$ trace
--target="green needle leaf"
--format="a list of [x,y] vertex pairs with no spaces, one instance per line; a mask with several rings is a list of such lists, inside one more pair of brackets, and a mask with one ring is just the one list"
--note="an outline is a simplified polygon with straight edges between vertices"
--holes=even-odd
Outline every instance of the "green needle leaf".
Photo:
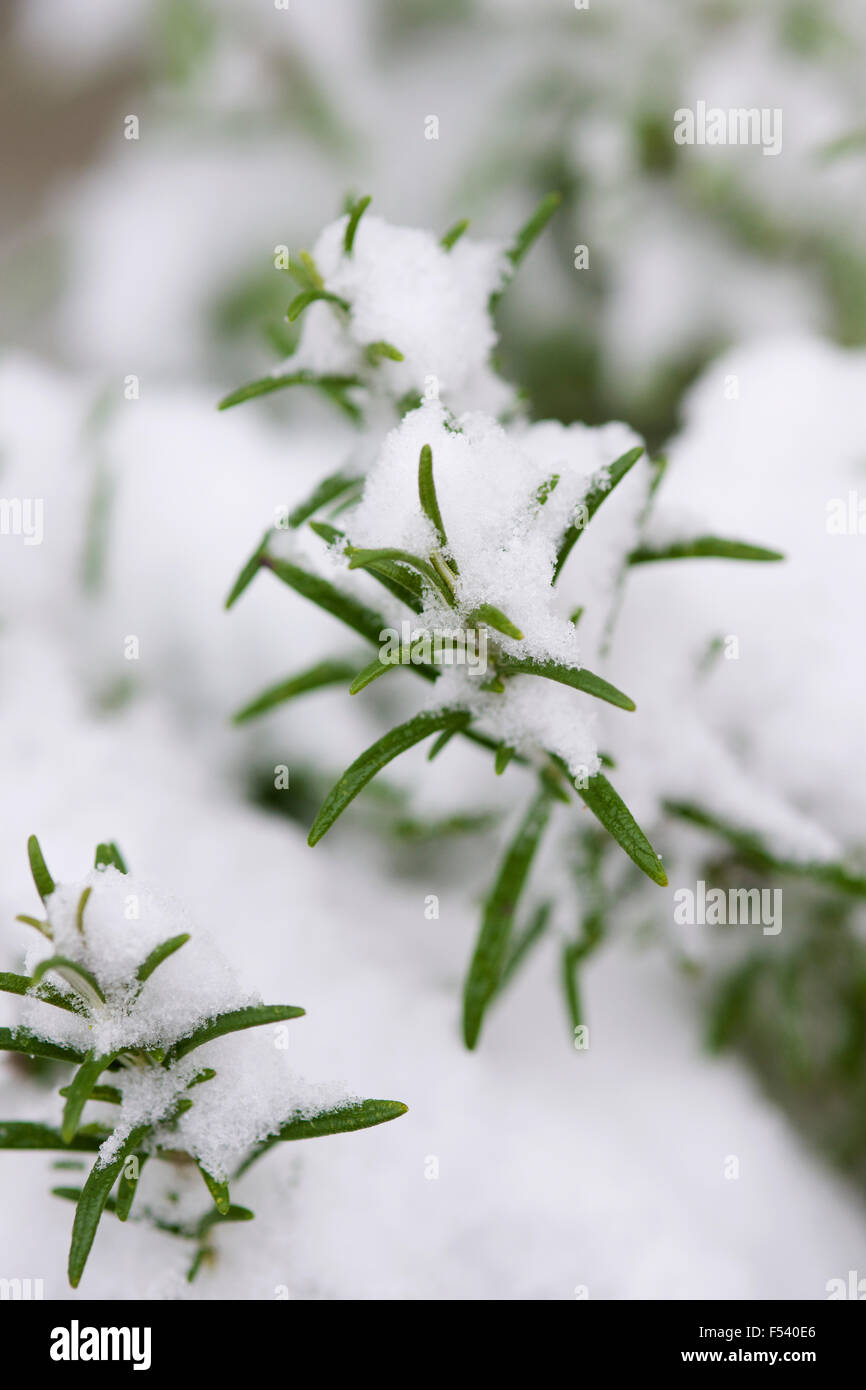
[[518,658],[504,654],[497,657],[497,667],[502,674],[527,674],[552,680],[569,686],[628,711],[632,711],[637,707],[630,698],[607,681],[585,668],[574,669],[553,661],[538,662],[531,658]]
[[53,939],[51,928],[47,921],[42,921],[26,914],[17,914],[14,920],[33,927],[49,940]]
[[291,699],[310,691],[337,684],[341,685],[352,679],[356,670],[356,664],[339,660],[328,660],[319,663],[269,688],[233,716],[233,723],[239,724],[258,716]]
[[33,973],[34,983],[38,983],[50,969],[56,972],[91,1005],[105,1002],[105,996],[95,976],[86,968],[64,956],[55,955],[39,963]]
[[20,1028],[14,1030],[0,1027],[0,1051],[14,1052],[42,1059],[76,1063],[85,1061],[85,1054],[70,1046],[54,1043],[39,1037],[26,1029]]
[[279,1141],[290,1141],[355,1131],[380,1125],[407,1113],[408,1107],[403,1103],[387,1100],[366,1100],[344,1106],[307,1119],[291,1120],[282,1126],[277,1137]]
[[330,613],[378,647],[381,643],[380,634],[387,624],[381,615],[335,587],[328,580],[304,570],[295,564],[265,556],[262,561],[280,580],[325,611]]
[[80,1129],[68,1144],[64,1141],[58,1129],[47,1125],[18,1121],[0,1122],[0,1149],[19,1150],[66,1150],[74,1152],[96,1152],[110,1135],[112,1131],[101,1126],[88,1126]]
[[117,1054],[113,1053],[101,1057],[90,1052],[66,1090],[66,1099],[61,1129],[61,1135],[65,1143],[69,1143],[74,1136],[85,1104],[90,1097],[93,1088],[102,1072],[109,1067]]
[[338,296],[323,289],[312,289],[301,293],[293,300],[288,309],[286,316],[289,322],[294,322],[310,304],[319,301],[334,303],[342,310],[348,312],[350,307],[347,301]]
[[353,252],[355,237],[360,220],[372,200],[370,196],[365,196],[358,200],[349,212],[349,216],[344,235],[344,251],[347,256],[351,256]]
[[466,711],[451,709],[423,711],[408,721],[394,728],[367,749],[356,759],[330,791],[309,833],[308,842],[312,847],[320,840],[363,787],[394,758],[437,731],[463,727],[468,720]]
[[506,255],[515,269],[523,260],[531,247],[540,235],[562,202],[562,195],[556,191],[547,195],[541,202],[532,215],[521,228]]
[[295,385],[314,385],[310,372],[300,371],[291,373],[273,374],[247,383],[227,395],[219,401],[217,408],[221,410],[228,409],[252,399]]
[[125,1166],[120,1176],[115,1207],[116,1214],[121,1222],[125,1222],[129,1215],[139,1183],[142,1170],[149,1156],[143,1152],[139,1152],[134,1155],[136,1162],[136,1172],[127,1175]]
[[247,588],[264,563],[264,557],[272,532],[268,529],[256,549],[243,567],[225,602],[225,609],[230,609]]
[[43,902],[54,892],[55,884],[47,868],[38,840],[35,835],[31,835],[28,840],[28,853],[32,876],[38,893]]
[[335,545],[339,542],[345,540],[345,532],[327,522],[311,520],[309,524],[311,530],[329,545]]
[[300,266],[295,262],[290,262],[291,271],[297,278],[300,270],[302,277],[311,288],[324,288],[324,281],[312,256],[308,251],[302,250],[299,256]]
[[31,977],[8,972],[0,972],[0,991],[22,996],[26,994],[33,984]]
[[[199,1235],[205,1234],[213,1225],[221,1224],[225,1222],[246,1222],[254,1219],[254,1213],[247,1208],[233,1204],[224,1214],[214,1209],[208,1212],[199,1224]],[[187,1278],[191,1281],[191,1276]]]
[[165,941],[154,948],[138,968],[136,977],[140,985],[144,983],[160,964],[184,945],[190,939],[190,935],[187,933],[178,935]]
[[366,568],[384,561],[391,561],[415,570],[440,592],[450,606],[454,605],[454,596],[452,590],[432,564],[420,557],[399,549],[366,549],[350,547],[346,552],[349,557],[349,569]]
[[535,796],[514,838],[508,847],[495,882],[486,902],[481,928],[464,988],[463,1009],[463,1029],[466,1046],[471,1050],[476,1046],[487,1007],[499,988],[506,959],[516,911],[529,874],[533,859],[550,816],[552,802],[549,792],[543,786]]
[[649,497],[650,503],[654,499],[666,475],[668,464],[667,456],[663,455],[658,455],[650,460],[652,473],[649,492]]
[[469,219],[462,219],[452,226],[443,236],[440,241],[440,247],[449,252],[466,232],[470,224]]
[[436,543],[440,549],[447,549],[447,540],[436,493],[433,471],[433,459],[431,447],[425,444],[420,451],[418,480],[420,502],[423,511],[433,525],[437,538]]
[[685,558],[713,558],[746,561],[773,562],[784,560],[785,556],[780,552],[744,542],[710,536],[704,536],[656,548],[644,545],[631,552],[628,558],[629,565]]
[[644,446],[636,446],[615,460],[610,466],[605,484],[592,487],[583,500],[586,516],[581,519],[581,524],[569,526],[560,543],[554,567],[552,583],[555,584],[567,558],[576,542],[604,501],[628,473],[644,452]]
[[275,1006],[253,1005],[219,1015],[198,1028],[190,1035],[177,1041],[167,1052],[164,1065],[168,1066],[193,1050],[223,1035],[253,1027],[263,1026],[304,1016],[306,1010],[293,1006]]
[[403,395],[395,404],[395,408],[398,418],[401,419],[406,415],[420,408],[423,403],[423,398],[417,391],[411,390]]
[[[118,1105],[122,1104],[122,1094],[119,1088],[110,1085],[96,1084],[91,1088],[89,1099],[106,1103]],[[65,1098],[71,1093],[72,1085],[59,1088],[58,1094]]]
[[355,1131],[376,1126],[397,1118],[407,1112],[408,1107],[402,1103],[386,1100],[365,1100],[347,1104],[308,1119],[294,1119],[285,1123],[276,1134],[259,1143],[235,1171],[235,1179],[239,1178],[265,1153],[279,1142],[299,1140]]
[[289,373],[273,374],[247,383],[224,397],[218,404],[218,410],[224,410],[258,397],[293,386],[305,386],[317,388],[333,399],[356,419],[359,413],[356,408],[347,409],[348,403],[339,399],[348,389],[362,384],[355,375],[326,375],[318,376],[306,370]]
[[454,596],[454,582],[458,571],[455,563],[448,564],[438,551],[434,551],[431,556],[431,564],[443,582],[443,592],[450,603],[455,607]]
[[349,686],[350,696],[359,693],[380,676],[397,667],[401,663],[395,662],[383,662],[380,658],[375,658],[356,675]]
[[215,1179],[199,1161],[197,1165],[218,1212],[224,1216],[229,1212],[231,1205],[228,1182]]
[[76,911],[76,924],[79,935],[84,936],[84,913],[88,902],[92,892],[92,886],[88,886],[83,891],[79,899]]
[[367,345],[365,349],[365,356],[371,366],[377,366],[385,359],[400,362],[405,360],[403,353],[392,344],[383,340],[377,340]]
[[286,272],[293,277],[300,288],[306,290],[324,288],[324,283],[311,256],[306,252],[301,252],[299,257],[290,256]]
[[86,1181],[77,1204],[70,1249],[68,1270],[70,1285],[77,1287],[83,1273],[99,1222],[115,1181],[122,1170],[127,1157],[140,1147],[149,1131],[150,1125],[142,1125],[132,1131],[113,1160],[102,1168],[95,1164]]
[[515,749],[507,744],[503,743],[498,746],[495,757],[495,771],[496,775],[502,775],[508,766],[515,754]]
[[288,526],[295,530],[319,510],[356,487],[360,481],[357,475],[349,475],[339,471],[323,479],[306,499],[295,507],[289,515]]
[[481,621],[497,631],[516,640],[523,640],[524,635],[501,610],[491,604],[483,604],[471,611],[467,616],[466,621],[467,625],[476,625]]
[[579,978],[579,967],[584,954],[580,946],[566,942],[561,951],[561,975],[570,1025],[573,1032],[583,1024],[583,1016]]
[[557,800],[567,805],[571,804],[572,798],[570,793],[571,781],[567,774],[563,775],[564,764],[559,764],[554,759],[547,763],[543,764],[539,771],[540,779],[552,796]]
[[665,886],[668,880],[659,857],[626,806],[604,774],[599,773],[590,778],[586,788],[574,787],[584,802],[630,858],[648,877],[661,886]]
[[513,941],[504,964],[499,985],[500,993],[514,976],[534,946],[538,943],[548,927],[552,909],[551,902],[545,902],[538,907],[526,927]]
[[470,716],[467,712],[462,723],[455,723],[453,726],[448,728],[437,737],[432,745],[428,754],[428,761],[432,762],[456,734],[460,732],[465,732],[470,721]]
[[368,573],[390,592],[402,601],[413,611],[420,614],[423,610],[423,587],[418,575],[404,566],[389,560],[381,560],[366,567]]
[[114,842],[97,845],[95,857],[95,867],[100,870],[110,865],[118,869],[120,873],[127,874],[127,869],[123,858]]

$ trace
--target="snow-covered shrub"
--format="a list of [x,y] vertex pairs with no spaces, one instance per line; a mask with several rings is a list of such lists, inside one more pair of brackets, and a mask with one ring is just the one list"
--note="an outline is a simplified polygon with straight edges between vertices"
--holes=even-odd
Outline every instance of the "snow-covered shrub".
[[[297,1006],[267,1005],[240,989],[225,959],[207,937],[192,929],[176,905],[160,899],[129,874],[116,844],[98,845],[94,869],[77,884],[55,884],[36,839],[31,837],[28,847],[33,876],[46,917],[19,917],[43,938],[27,959],[28,974],[0,973],[0,989],[25,999],[21,1025],[0,1030],[0,1050],[77,1068],[71,1081],[59,1090],[64,1102],[60,1124],[20,1121],[0,1122],[0,1148],[97,1154],[83,1188],[55,1187],[55,1195],[76,1201],[68,1270],[71,1285],[79,1284],[103,1211],[111,1211],[123,1222],[129,1217],[144,1164],[151,1158],[163,1161],[168,1177],[140,1213],[158,1229],[191,1241],[194,1252],[188,1275],[190,1281],[211,1253],[209,1238],[215,1224],[251,1220],[254,1213],[231,1202],[229,1185],[278,1142],[330,1135],[375,1126],[406,1112],[401,1102],[352,1098],[339,1086],[312,1086],[295,1075],[288,1065],[284,1024],[305,1014]],[[214,1205],[203,1212],[193,1190],[182,1192],[184,1171],[197,1168]],[[101,1107],[100,1119],[83,1124],[83,1112],[90,1103]],[[269,1026],[273,1035],[236,1035]]]
[[[641,814],[658,802],[672,889],[702,881],[727,895],[731,889],[782,892],[785,928],[773,936],[726,924],[678,925],[672,910],[659,918],[684,956],[708,1014],[705,1033],[712,1048],[737,1050],[760,1076],[764,1087],[820,1149],[862,1182],[865,1170],[866,1000],[861,984],[866,970],[866,851],[860,778],[866,734],[855,693],[862,685],[862,644],[849,639],[862,625],[863,522],[858,535],[855,505],[862,496],[864,430],[866,426],[866,356],[811,337],[785,337],[741,345],[716,362],[684,400],[684,427],[672,441],[663,499],[666,524],[684,510],[725,530],[748,511],[751,528],[782,540],[787,560],[754,582],[744,568],[725,570],[692,566],[688,588],[676,594],[677,567],[657,565],[647,577],[659,650],[667,654],[649,703],[641,701],[641,723],[628,721],[628,764],[648,771],[631,793]],[[616,639],[629,689],[640,667],[629,658],[647,621],[637,591],[628,595]],[[726,399],[724,384],[739,381],[739,400]]]
[[[276,528],[268,530],[228,596],[231,607],[260,569],[267,569],[380,649],[348,686],[354,695],[395,667],[407,667],[433,685],[423,709],[362,752],[333,787],[310,830],[310,845],[318,842],[352,800],[391,760],[435,733],[431,759],[456,735],[490,750],[500,775],[510,764],[529,769],[537,785],[490,891],[464,991],[463,1030],[467,1047],[476,1046],[485,1011],[546,924],[548,902],[519,930],[516,910],[555,803],[578,796],[639,869],[659,886],[668,883],[658,855],[602,769],[614,762],[599,742],[596,702],[633,712],[634,701],[602,674],[627,570],[651,561],[700,557],[773,561],[779,553],[715,535],[653,530],[652,508],[665,463],[649,461],[635,433],[617,422],[597,429],[514,418],[510,402],[496,415],[454,407],[472,381],[489,397],[487,359],[495,338],[489,310],[558,204],[553,194],[498,257],[466,241],[462,222],[437,245],[432,236],[365,220],[365,198],[322,234],[316,254],[291,264],[303,287],[288,316],[309,312],[294,360],[223,400],[223,408],[288,385],[317,385],[358,416],[368,468],[363,480],[356,472],[331,474]],[[249,718],[303,692],[348,680],[345,660],[336,659],[306,670],[264,693],[240,714]],[[569,1008],[578,1027],[576,966],[594,943],[583,930],[564,956]],[[472,249],[468,264],[500,267],[481,276],[460,315],[460,247]],[[593,518],[621,486],[623,503],[595,546]],[[578,589],[559,582],[573,551],[588,551],[591,564],[577,567]],[[401,422],[381,441],[382,400],[397,409]],[[300,536],[305,522],[324,549]],[[443,333],[443,299],[451,334]]]

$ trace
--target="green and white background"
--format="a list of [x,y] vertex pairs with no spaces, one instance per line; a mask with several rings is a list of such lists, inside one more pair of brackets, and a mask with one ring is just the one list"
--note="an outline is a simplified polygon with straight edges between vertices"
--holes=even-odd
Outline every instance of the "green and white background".
[[[37,832],[56,879],[78,881],[98,841],[116,839],[137,876],[175,898],[215,939],[245,987],[307,1008],[291,1033],[291,1065],[309,1081],[406,1102],[408,1114],[373,1131],[278,1149],[237,1185],[257,1221],[218,1234],[214,1258],[187,1284],[188,1250],[144,1221],[103,1221],[79,1293],[89,1298],[380,1299],[827,1298],[830,1281],[866,1277],[866,864],[863,581],[866,570],[866,16],[856,0],[652,0],[442,0],[126,0],[29,1],[2,6],[3,205],[0,211],[0,496],[44,501],[42,544],[0,535],[0,969],[20,971],[29,939],[14,915],[35,911],[25,841]],[[656,537],[731,536],[784,552],[784,563],[756,564],[701,558],[634,567],[621,589],[606,675],[636,699],[637,711],[604,715],[616,786],[663,858],[670,885],[656,887],[595,836],[579,803],[558,807],[519,914],[555,897],[549,928],[488,1015],[478,1049],[463,1048],[460,991],[492,876],[533,792],[529,775],[457,740],[430,766],[423,747],[394,762],[313,850],[306,835],[329,786],[367,745],[418,708],[418,682],[399,672],[351,700],[345,682],[235,726],[231,716],[264,688],[320,660],[358,652],[335,620],[263,574],[228,614],[224,597],[266,526],[340,467],[372,468],[394,418],[357,424],[313,391],[283,391],[218,413],[227,391],[273,370],[298,341],[284,313],[297,288],[273,265],[277,247],[310,248],[352,195],[372,194],[371,216],[440,235],[459,219],[506,244],[551,189],[563,200],[496,309],[497,370],[520,390],[524,420],[627,424],[667,466]],[[64,1298],[71,1207],[52,1195],[52,1155],[0,1153],[0,1278],[43,1279],[47,1298]],[[783,891],[783,930],[677,923],[674,894],[697,883]],[[674,112],[697,104],[782,111],[783,149],[677,145]],[[55,1120],[57,1074],[0,1056],[0,1117]],[[562,963],[592,917],[598,935],[576,971],[589,1046],[575,1049]],[[619,542],[615,493],[582,562],[589,588]],[[434,309],[407,287],[405,322]],[[0,1024],[15,1026],[21,1001],[2,996]]]

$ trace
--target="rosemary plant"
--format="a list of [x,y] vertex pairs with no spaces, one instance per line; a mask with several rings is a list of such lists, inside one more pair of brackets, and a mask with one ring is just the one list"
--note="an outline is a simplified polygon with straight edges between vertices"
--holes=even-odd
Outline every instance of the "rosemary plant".
[[[309,831],[309,844],[316,845],[358,794],[397,756],[432,736],[431,760],[456,737],[488,750],[500,775],[512,764],[530,769],[537,784],[491,885],[463,991],[463,1034],[467,1048],[476,1046],[487,1009],[546,930],[554,904],[540,903],[522,926],[518,916],[532,865],[557,802],[583,801],[606,834],[655,885],[668,883],[661,859],[605,772],[615,764],[603,753],[592,768],[575,767],[544,737],[521,749],[489,732],[488,716],[516,678],[530,676],[542,684],[553,682],[626,713],[636,709],[632,698],[578,661],[542,657],[508,613],[494,602],[467,600],[464,572],[473,555],[449,539],[450,523],[436,491],[436,444],[426,443],[406,466],[417,468],[417,523],[430,542],[423,552],[407,550],[399,539],[373,547],[352,543],[352,518],[362,498],[363,480],[343,471],[325,477],[288,517],[289,532],[308,526],[349,573],[361,571],[399,601],[409,617],[430,623],[443,615],[470,640],[485,637],[489,672],[479,699],[450,695],[389,730],[358,756],[331,788]],[[422,649],[385,651],[382,644],[387,624],[381,612],[313,567],[280,553],[276,528],[269,529],[243,568],[225,602],[231,608],[260,571],[267,571],[379,649],[378,655],[353,675],[343,655],[297,673],[262,693],[235,716],[241,722],[309,691],[343,682],[354,696],[395,667],[406,667],[428,683],[440,681],[449,656],[426,658]],[[399,343],[371,342],[363,350],[355,343],[352,375],[314,375],[306,368],[282,370],[241,388],[220,402],[222,409],[285,387],[310,384],[325,392],[365,430],[390,389],[382,367],[405,359]],[[725,537],[702,535],[654,545],[646,526],[664,470],[663,458],[650,462],[648,493],[640,518],[640,542],[623,556],[619,589],[632,569],[656,561],[706,557],[758,561],[781,560],[780,553]],[[577,972],[603,935],[601,841],[584,830],[580,878],[583,902],[578,935],[562,947],[562,971],[570,1019],[575,1028],[581,1020]],[[552,538],[554,553],[543,601],[551,601],[568,559],[606,500],[646,454],[640,444],[611,459],[585,486]],[[305,252],[288,266],[300,288],[287,313],[292,320],[316,303],[332,316],[344,363],[357,306],[330,286],[311,256]],[[501,281],[490,297],[491,309],[557,207],[557,195],[547,197],[506,250]],[[521,527],[529,545],[535,528],[546,526],[561,475],[553,473],[527,496]],[[353,257],[360,223],[370,199],[363,199],[348,210],[342,225],[342,261],[329,279],[332,285]],[[390,398],[398,418],[405,419],[424,405],[420,388]],[[469,225],[464,220],[441,239],[440,249],[449,256]],[[445,430],[460,435],[461,420],[442,406]],[[570,623],[577,628],[585,608],[574,606]]]
[[[74,1288],[79,1283],[104,1211],[124,1222],[130,1217],[144,1164],[153,1159],[166,1167],[169,1188],[185,1171],[197,1168],[212,1204],[203,1215],[187,1220],[169,1220],[162,1211],[140,1203],[136,1217],[190,1243],[193,1252],[187,1279],[194,1279],[203,1262],[213,1257],[212,1232],[220,1225],[253,1219],[253,1212],[232,1202],[229,1186],[278,1143],[330,1135],[377,1126],[406,1112],[406,1105],[388,1100],[365,1100],[324,1108],[307,1105],[298,1111],[286,1096],[283,1117],[256,1135],[229,1175],[213,1171],[194,1150],[183,1124],[204,1088],[214,1088],[220,1069],[197,1062],[199,1048],[226,1035],[300,1018],[305,1010],[294,1006],[251,1004],[214,1013],[191,1008],[189,993],[182,996],[191,1016],[177,1021],[161,1040],[155,1035],[150,982],[158,970],[191,940],[187,932],[160,941],[143,955],[125,980],[105,967],[88,921],[98,883],[92,882],[81,891],[74,913],[76,939],[71,952],[50,952],[29,975],[0,973],[0,990],[48,1005],[66,1015],[65,1028],[0,1028],[0,1049],[46,1064],[74,1067],[72,1079],[59,1088],[64,1107],[59,1125],[18,1121],[0,1122],[0,1148],[97,1155],[82,1187],[58,1186],[52,1192],[76,1204],[68,1264],[69,1281]],[[33,879],[46,911],[46,917],[19,916],[56,948],[58,923],[65,913],[52,905],[57,889],[34,836],[28,846]],[[97,874],[128,873],[115,843],[99,845],[94,861]],[[85,1107],[94,1103],[119,1111],[116,1123],[84,1120]],[[56,1166],[67,1169],[84,1163],[65,1156]],[[122,919],[108,924],[117,934],[130,931]]]

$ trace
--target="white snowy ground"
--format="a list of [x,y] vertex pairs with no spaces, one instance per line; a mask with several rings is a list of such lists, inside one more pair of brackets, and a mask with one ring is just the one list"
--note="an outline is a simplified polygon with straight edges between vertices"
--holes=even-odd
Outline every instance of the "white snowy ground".
[[[186,1297],[272,1298],[285,1286],[295,1298],[570,1298],[584,1285],[592,1298],[823,1297],[826,1281],[861,1263],[866,1224],[852,1197],[808,1156],[734,1063],[709,1061],[697,1050],[698,1025],[662,956],[607,950],[585,982],[593,1026],[590,1052],[572,1051],[560,1011],[551,1005],[552,961],[544,950],[492,1021],[478,1055],[464,1052],[456,1030],[457,985],[475,926],[475,915],[441,863],[431,862],[428,881],[413,887],[381,882],[339,838],[312,853],[299,832],[236,803],[198,751],[149,711],[102,729],[69,720],[62,707],[61,673],[40,672],[53,688],[40,713],[51,738],[27,750],[4,748],[3,919],[34,906],[23,853],[25,832],[37,825],[54,875],[75,876],[97,839],[111,831],[141,874],[183,898],[268,1002],[302,1003],[309,1015],[291,1026],[292,1060],[307,1078],[343,1078],[360,1093],[405,1100],[409,1114],[378,1130],[282,1148],[235,1188],[235,1197],[257,1211],[257,1222],[221,1233],[219,1264],[190,1289],[182,1280],[189,1252],[169,1237],[105,1217],[79,1293],[85,1298]],[[48,1298],[70,1297],[64,1274],[72,1207],[46,1194],[57,1180],[48,1157],[4,1154],[0,1201],[5,1270],[44,1279]],[[50,1101],[12,1081],[4,1065],[0,1109],[4,1115],[50,1116]],[[13,943],[27,928],[4,929],[4,964],[16,965]],[[441,893],[441,919],[424,920],[424,893]],[[739,1159],[740,1177],[726,1180],[725,1167],[731,1155]],[[431,1156],[438,1160],[439,1179],[427,1179]]]
[[[406,1101],[410,1113],[378,1130],[284,1147],[262,1162],[234,1192],[258,1219],[219,1234],[220,1262],[189,1289],[182,1279],[189,1252],[169,1237],[105,1218],[79,1292],[84,1297],[305,1298],[570,1298],[585,1287],[591,1298],[824,1297],[827,1280],[861,1267],[866,1221],[856,1197],[811,1157],[734,1061],[710,1061],[699,1051],[700,1022],[666,956],[613,939],[587,972],[584,988],[592,1030],[589,1052],[573,1051],[555,990],[552,950],[545,947],[490,1019],[478,1053],[467,1055],[457,1037],[457,993],[477,923],[477,898],[490,872],[485,858],[474,884],[455,874],[450,852],[433,848],[422,879],[396,879],[344,825],[312,852],[298,829],[244,805],[239,770],[249,746],[224,716],[258,687],[341,645],[338,626],[315,621],[283,588],[262,578],[232,616],[220,613],[222,595],[275,505],[303,493],[309,473],[288,498],[274,497],[291,455],[317,473],[332,461],[308,456],[314,435],[271,431],[260,416],[216,417],[204,396],[131,403],[111,446],[120,472],[116,514],[123,542],[112,555],[107,601],[88,605],[75,596],[86,463],[73,426],[90,394],[61,377],[15,362],[1,372],[7,496],[27,468],[46,496],[46,544],[35,548],[4,537],[0,701],[4,793],[0,815],[0,966],[17,969],[28,931],[11,919],[35,907],[24,843],[36,831],[56,878],[78,878],[99,839],[115,838],[141,877],[182,900],[266,1001],[302,1004],[308,1016],[291,1025],[292,1059],[310,1081],[343,1079],[360,1094]],[[848,487],[854,466],[859,358],[804,344],[748,358],[771,424],[788,409],[791,448],[800,434],[805,457],[820,444],[830,493]],[[0,1154],[3,1274],[45,1279],[47,1297],[71,1297],[64,1275],[72,1207],[46,1194],[56,1181],[49,1157]],[[739,534],[795,550],[786,589],[752,590],[752,621],[786,627],[792,640],[777,651],[796,658],[797,601],[816,590],[817,556],[828,569],[811,620],[817,631],[844,598],[852,621],[851,546],[806,545],[794,499],[759,506],[755,494]],[[270,734],[269,751],[284,735],[345,762],[373,736],[364,711],[338,693],[288,708]],[[625,685],[652,714],[654,674],[684,667],[703,626],[684,608],[681,646],[662,657],[651,639]],[[125,634],[142,634],[141,697],[111,716],[92,708],[92,694],[122,672]],[[49,1118],[53,1104],[1,1060],[0,1116]],[[684,439],[706,453],[720,406],[711,383]],[[820,688],[804,688],[799,717],[832,745]],[[460,799],[475,793],[453,746],[437,773]],[[779,794],[793,794],[782,749],[761,768]],[[833,431],[806,430],[820,392],[832,392]],[[766,425],[752,416],[753,468],[765,463]],[[851,645],[837,657],[852,689],[860,657]],[[722,588],[749,585],[724,566],[712,566]],[[622,790],[645,783],[622,753]],[[424,897],[440,895],[439,921],[424,918]],[[698,505],[726,487],[713,472]],[[421,783],[423,752],[402,774]],[[3,999],[2,1022],[15,1019],[15,1000]],[[658,721],[648,728],[648,747],[658,746]],[[803,488],[803,458],[790,481]],[[740,1178],[724,1177],[735,1156]]]

